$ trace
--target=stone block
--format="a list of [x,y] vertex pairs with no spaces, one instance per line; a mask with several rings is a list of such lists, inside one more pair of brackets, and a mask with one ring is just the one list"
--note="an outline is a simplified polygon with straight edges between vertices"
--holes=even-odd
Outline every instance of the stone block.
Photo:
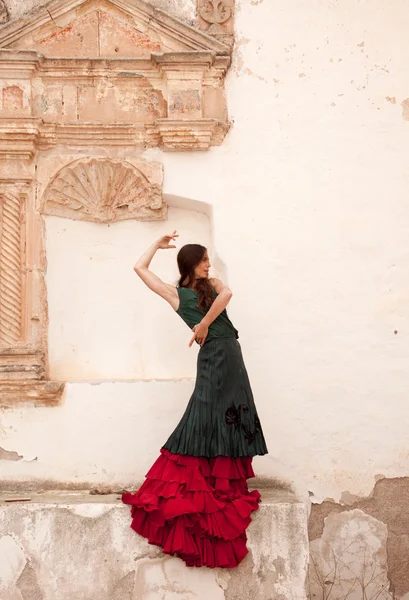
[[308,557],[307,524],[307,508],[290,494],[279,491],[262,491],[263,501],[249,528],[249,553],[237,569],[231,570],[186,567],[182,560],[162,554],[159,548],[150,545],[130,528],[129,507],[123,505],[117,496],[95,496],[80,492],[53,492],[33,494],[30,501],[9,502],[16,494],[4,494],[0,500],[0,596],[2,600],[69,600],[175,600],[304,600]]

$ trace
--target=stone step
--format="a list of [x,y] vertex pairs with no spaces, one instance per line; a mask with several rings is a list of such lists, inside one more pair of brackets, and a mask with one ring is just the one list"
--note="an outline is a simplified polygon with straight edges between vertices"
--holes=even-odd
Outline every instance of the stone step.
[[[17,493],[3,493],[0,497],[0,600],[293,600],[305,600],[308,558],[307,507],[288,492],[273,490],[260,490],[263,500],[248,529],[248,555],[236,569],[187,568],[182,560],[162,554],[159,548],[150,545],[130,528],[130,508],[122,504],[118,495],[91,495],[87,492],[51,492],[27,494]],[[21,498],[20,502],[5,502],[13,498]],[[32,500],[25,502],[21,500],[26,497]]]

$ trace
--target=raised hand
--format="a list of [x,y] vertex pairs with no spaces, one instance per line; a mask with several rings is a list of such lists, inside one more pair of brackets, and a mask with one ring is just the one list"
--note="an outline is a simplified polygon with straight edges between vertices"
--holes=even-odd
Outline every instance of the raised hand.
[[176,245],[170,243],[173,241],[178,237],[176,230],[174,230],[172,234],[162,236],[162,237],[157,240],[156,244],[158,249],[169,249],[176,248]]

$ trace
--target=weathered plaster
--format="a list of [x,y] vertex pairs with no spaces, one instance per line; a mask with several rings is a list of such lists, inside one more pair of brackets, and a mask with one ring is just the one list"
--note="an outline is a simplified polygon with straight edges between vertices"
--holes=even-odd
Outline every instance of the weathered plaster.
[[0,596],[2,600],[21,600],[19,594],[26,600],[65,600],[69,597],[91,600],[225,600],[306,600],[305,581],[308,553],[308,544],[306,532],[306,508],[288,494],[263,493],[263,501],[248,530],[250,552],[238,568],[232,570],[188,568],[180,559],[164,555],[130,528],[129,507],[124,506],[117,497],[88,496],[83,493],[51,493],[34,495],[31,503],[4,503],[12,494],[0,498]]
[[10,451],[0,447],[0,460],[3,460],[18,461],[23,459],[23,456],[19,455],[18,453],[14,451]]
[[353,600],[358,600],[375,597],[381,600],[390,600],[386,550],[387,528],[384,524],[358,510],[337,514],[332,514],[325,520],[325,527],[322,537],[311,543],[310,554],[309,584],[311,598],[324,598],[341,600],[347,597]]
[[[167,12],[191,25],[194,25],[196,14],[196,0],[151,0],[152,5]],[[39,10],[45,10],[44,7],[48,0],[2,0],[7,8],[11,19],[17,18],[21,15],[33,8],[39,7]]]
[[[409,519],[407,508],[409,501],[409,478],[402,477],[393,479],[383,478],[376,483],[372,494],[366,499],[361,499],[349,506],[328,502],[312,505],[309,523],[309,536],[311,543],[310,581],[312,594],[316,596],[323,582],[319,575],[335,571],[335,563],[345,563],[345,552],[350,556],[351,564],[348,577],[337,569],[335,588],[345,585],[355,585],[357,598],[362,591],[357,584],[364,579],[371,589],[374,585],[379,592],[383,585],[382,598],[403,598],[409,591],[409,562],[407,550],[409,543]],[[374,589],[365,591],[368,596],[374,593]],[[368,552],[376,552],[370,561]],[[343,533],[343,527],[347,527],[349,534]],[[338,597],[334,589],[331,597]],[[365,530],[366,524],[372,524],[369,529]]]

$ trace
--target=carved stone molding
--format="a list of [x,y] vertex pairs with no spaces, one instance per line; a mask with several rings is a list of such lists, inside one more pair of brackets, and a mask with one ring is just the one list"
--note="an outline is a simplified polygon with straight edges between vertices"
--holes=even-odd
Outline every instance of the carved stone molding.
[[182,120],[177,121],[165,120],[157,122],[157,126],[161,139],[161,143],[169,151],[182,151],[193,148],[198,151],[205,151],[212,145],[217,145],[225,137],[228,127],[224,124],[211,119],[202,119],[200,123],[194,121]]
[[[34,52],[8,52],[0,50],[0,158],[32,160],[37,150],[47,149],[57,145],[130,146],[145,148],[159,146],[166,151],[170,149],[160,135],[163,119],[195,121],[200,130],[203,119],[213,119],[214,124],[226,131],[229,127],[224,89],[224,78],[230,63],[230,56],[218,56],[211,52],[180,53],[176,52],[151,55],[150,59],[126,59],[120,60],[94,59],[47,59]],[[2,79],[7,83],[18,70],[20,78],[11,86],[1,87]],[[221,144],[223,137],[210,138],[208,147]],[[187,150],[200,150],[194,143]]]
[[9,13],[7,8],[4,2],[4,0],[0,0],[0,24],[2,24],[6,23],[9,19]]
[[234,23],[233,24],[234,8],[234,0],[198,0],[198,10],[199,24],[200,28],[223,43],[230,47],[233,45]]
[[158,184],[150,182],[146,176],[138,169],[129,163],[125,162],[117,162],[107,159],[80,159],[64,167],[52,180],[45,191],[42,210],[45,214],[64,217],[73,219],[104,223],[128,219],[149,220],[163,219],[166,215],[166,206],[163,200],[161,188]]
[[46,351],[46,304],[44,294],[43,268],[42,261],[44,261],[41,216],[36,214],[33,199],[30,193],[30,181],[10,182],[1,178],[0,183],[0,405],[5,406],[16,401],[21,401],[47,399],[47,402],[60,399],[64,387],[63,383],[46,381],[47,370]]
[[207,33],[213,35],[222,33],[223,34],[227,32],[223,29],[222,24],[226,23],[232,16],[232,9],[222,0],[206,0],[206,3],[201,6],[200,11],[200,15],[204,21],[210,24]]
[[[162,166],[141,161],[142,150],[157,147],[165,151],[204,151],[221,144],[229,128],[224,82],[231,60],[230,36],[233,30],[234,0],[200,1],[200,30],[186,25],[143,0],[51,0],[16,19],[9,20],[4,0],[0,0],[0,71],[0,403],[32,397],[40,401],[60,401],[63,385],[48,380],[46,265],[43,214],[104,223],[126,219],[152,220],[166,218],[166,207],[162,195]],[[84,147],[89,158],[76,159],[84,154]],[[127,161],[112,158],[127,156]]]
[[[211,50],[221,54],[226,53],[226,47],[220,42],[175,18],[144,0],[49,0],[40,9],[36,8],[3,28],[0,34],[0,47],[8,48],[35,49],[48,56],[66,56],[66,45],[70,56],[141,56],[144,50],[146,55],[159,49],[169,51],[190,51]],[[125,42],[127,52],[122,49]]]
[[65,385],[61,382],[49,381],[41,381],[29,380],[27,381],[0,381],[0,408],[13,408],[17,403],[30,404],[36,406],[49,406],[61,404]]
[[24,232],[23,223],[24,213],[23,198],[16,194],[8,193],[0,196],[0,343],[10,346],[23,340],[23,298],[24,276],[23,272],[24,250]]
[[40,380],[45,378],[45,357],[42,349],[31,347],[27,344],[25,345],[21,344],[5,346],[0,349],[0,383],[7,381],[17,381]]
[[[113,143],[119,145],[121,136],[114,133],[120,128],[133,130],[133,142],[142,148],[159,145],[165,150],[169,150],[158,129],[158,120],[162,129],[162,119],[196,121],[200,130],[202,119],[212,119],[224,127],[218,128],[227,132],[228,124],[224,80],[230,61],[230,48],[214,37],[225,32],[225,19],[232,11],[216,3],[212,12],[203,7],[201,12],[213,21],[209,28],[209,35],[184,24],[142,0],[52,0],[42,7],[0,28],[0,146],[2,155],[31,160],[38,148],[61,143],[88,144],[92,139],[75,134],[77,128],[103,127]],[[21,123],[20,119],[38,119],[37,128]],[[223,141],[219,136],[210,140],[207,147]],[[102,145],[105,141],[93,136],[93,143]],[[200,150],[194,143],[183,150]],[[16,122],[9,128],[13,117]]]
[[[68,145],[78,147],[113,147],[148,148],[159,147],[166,151],[178,150],[173,143],[169,143],[170,137],[162,135],[165,125],[166,131],[176,139],[179,134],[181,125],[186,131],[191,130],[190,145],[185,146],[182,150],[207,150],[212,146],[220,145],[231,125],[223,119],[211,119],[207,118],[191,119],[185,117],[191,112],[189,96],[175,92],[173,99],[175,105],[175,117],[184,112],[183,119],[158,119],[151,123],[138,125],[125,123],[107,124],[92,123],[74,124],[46,124],[40,118],[0,119],[0,159],[32,161],[37,151]],[[198,135],[203,129],[209,129],[209,134],[205,140]],[[210,94],[215,90],[209,84]],[[179,103],[181,99],[186,104]]]

